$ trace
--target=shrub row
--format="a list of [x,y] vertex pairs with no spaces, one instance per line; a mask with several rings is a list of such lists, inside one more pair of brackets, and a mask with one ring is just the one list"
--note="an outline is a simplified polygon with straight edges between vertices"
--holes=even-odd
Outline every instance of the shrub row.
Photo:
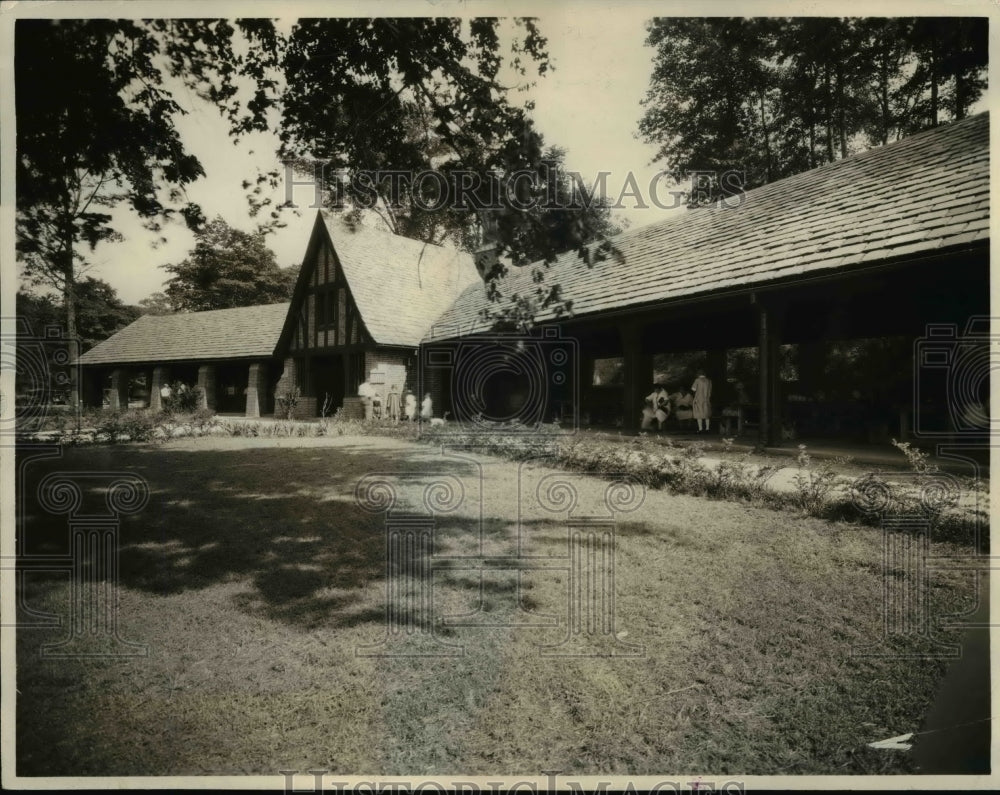
[[181,414],[170,411],[164,411],[154,414],[144,410],[133,410],[114,412],[104,410],[81,413],[79,425],[76,418],[70,415],[63,415],[64,422],[49,422],[45,430],[21,434],[26,438],[33,440],[43,439],[64,444],[140,442],[163,440],[179,436],[200,436],[216,431],[220,425],[218,418],[210,410],[203,409],[187,414]]
[[[885,516],[920,514],[928,520],[936,537],[968,543],[975,540],[988,549],[988,510],[959,505],[957,494],[930,507],[919,497],[937,470],[927,464],[927,456],[898,443],[893,443],[906,455],[916,476],[907,478],[909,484],[901,484],[882,473],[871,472],[855,479],[838,474],[838,464],[849,463],[845,458],[815,463],[804,445],[800,445],[790,491],[773,489],[767,484],[782,466],[750,462],[752,453],[735,453],[731,440],[724,439],[720,461],[705,460],[705,448],[697,443],[683,446],[655,443],[641,437],[617,440],[544,437],[515,430],[486,434],[461,434],[449,429],[428,429],[421,434],[420,441],[451,446],[464,446],[511,460],[544,459],[544,463],[572,471],[608,477],[627,476],[649,488],[665,488],[674,493],[741,501],[826,519],[857,521],[878,525]],[[885,502],[880,512],[863,511],[859,507],[875,493]],[[987,505],[987,490],[982,482],[967,481],[962,488],[979,492],[981,506]]]
[[[665,488],[675,493],[742,501],[828,519],[843,519],[876,522],[884,515],[924,512],[938,536],[967,542],[976,536],[987,545],[988,511],[960,507],[955,499],[945,500],[929,513],[918,494],[936,472],[925,454],[907,444],[892,442],[907,458],[915,476],[907,487],[874,472],[852,480],[837,473],[836,461],[815,463],[804,445],[800,445],[790,492],[773,489],[767,484],[781,466],[750,462],[751,453],[735,453],[730,439],[724,439],[721,460],[714,462],[705,459],[705,448],[698,443],[682,446],[637,437],[617,440],[550,435],[514,426],[499,427],[494,433],[464,433],[454,426],[418,427],[408,422],[346,420],[338,415],[311,423],[288,420],[222,420],[205,409],[188,415],[135,411],[93,414],[91,434],[78,434],[69,426],[56,440],[72,444],[91,442],[159,441],[182,436],[218,434],[240,437],[309,437],[374,435],[416,439],[429,444],[466,447],[513,461],[537,460],[572,471],[608,477],[626,476],[650,488]],[[857,508],[870,494],[878,494],[885,504],[880,516]],[[978,492],[986,505],[986,486],[972,481],[965,486]]]

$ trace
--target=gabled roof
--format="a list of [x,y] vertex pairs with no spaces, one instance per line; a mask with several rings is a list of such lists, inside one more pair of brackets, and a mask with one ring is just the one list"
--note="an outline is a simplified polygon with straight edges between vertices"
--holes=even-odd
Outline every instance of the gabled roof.
[[[618,235],[612,239],[624,259],[613,256],[588,268],[574,251],[563,255],[547,269],[546,282],[560,285],[576,316],[684,298],[907,256],[916,256],[989,239],[989,116],[983,113],[748,191],[740,207],[713,207],[684,211],[671,218]],[[444,337],[488,330],[480,312],[490,304],[482,287],[471,287],[436,321],[433,336]],[[500,286],[504,296],[534,292],[530,268],[514,269]],[[535,320],[553,320],[552,312],[540,314]]]
[[82,364],[107,364],[193,360],[212,360],[246,358],[266,358],[274,354],[290,303],[158,316],[145,315],[82,355],[78,361]]
[[350,226],[337,217],[320,213],[366,329],[376,343],[386,345],[417,346],[432,324],[470,285],[482,283],[470,254],[449,248],[425,243],[361,225]]

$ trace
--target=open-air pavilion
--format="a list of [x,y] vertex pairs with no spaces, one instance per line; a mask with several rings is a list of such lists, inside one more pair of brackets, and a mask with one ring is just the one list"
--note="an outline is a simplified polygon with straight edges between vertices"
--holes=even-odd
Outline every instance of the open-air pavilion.
[[[768,445],[782,441],[782,432],[874,442],[920,434],[948,436],[985,432],[989,367],[989,117],[982,114],[752,190],[734,199],[614,237],[615,253],[589,268],[572,252],[548,266],[546,277],[573,303],[573,318],[559,320],[560,338],[575,340],[579,393],[528,382],[539,369],[525,362],[518,376],[500,375],[486,390],[503,390],[505,382],[521,392],[514,409],[533,399],[549,399],[543,415],[632,429],[638,428],[643,399],[655,380],[675,379],[668,387],[689,385],[698,366],[714,380],[713,412],[721,422],[724,408]],[[424,346],[474,344],[488,329],[481,312],[489,304],[482,290],[469,289],[439,320]],[[506,296],[532,290],[528,269],[513,272],[500,289]],[[441,394],[443,405],[455,404],[453,396]],[[520,370],[513,353],[507,370]],[[679,372],[669,364],[681,354]],[[537,321],[555,320],[543,311]]]
[[[208,407],[253,416],[273,413],[278,393],[296,387],[302,396],[295,415],[304,418],[357,408],[356,390],[361,381],[433,395],[435,414],[459,422],[541,422],[638,430],[644,397],[655,381],[671,389],[687,387],[697,368],[713,380],[713,428],[771,445],[796,437],[875,442],[918,435],[948,438],[986,433],[989,365],[989,117],[984,112],[614,237],[612,254],[590,267],[569,252],[547,267],[546,281],[558,284],[574,310],[569,318],[540,312],[538,334],[529,341],[493,336],[484,312],[490,304],[471,255],[361,227],[351,228],[318,214],[292,303],[141,319],[82,356],[84,403],[99,404],[105,387],[113,409],[126,406],[128,377],[144,371],[153,410],[163,380],[181,379],[205,387]],[[513,269],[499,287],[505,297],[534,290],[532,268]]]

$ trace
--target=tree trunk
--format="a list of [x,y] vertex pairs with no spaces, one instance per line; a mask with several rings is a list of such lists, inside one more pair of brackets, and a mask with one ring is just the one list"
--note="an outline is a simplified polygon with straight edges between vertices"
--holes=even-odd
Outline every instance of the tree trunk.
[[887,53],[883,52],[883,59],[880,64],[880,91],[882,126],[881,143],[884,145],[888,143],[888,138],[890,122],[890,114],[888,92],[889,88],[888,57]]
[[63,265],[63,296],[66,324],[66,333],[67,359],[69,393],[69,406],[74,409],[78,408],[80,404],[77,357],[79,345],[77,332],[76,309],[75,278],[73,255],[73,237],[72,232],[66,232],[63,241],[65,261]]
[[766,117],[766,112],[764,91],[762,90],[760,96],[760,102],[761,124],[764,138],[764,142],[766,162],[766,182],[770,183],[774,179],[772,157],[769,133]]
[[829,63],[824,66],[824,104],[826,135],[826,144],[828,163],[834,160],[832,111],[831,102],[831,81]]
[[846,131],[846,120],[843,84],[843,69],[839,60],[836,72],[836,84],[838,115],[839,136],[840,140],[841,157],[845,159],[848,155]]
[[938,126],[938,74],[937,41],[936,36],[931,40],[930,59],[931,97],[930,123],[932,127]]
[[811,65],[807,72],[811,82],[811,86],[810,93],[807,100],[808,104],[809,150],[809,158],[810,168],[816,168],[816,143],[817,139],[816,122],[815,92],[816,86],[816,77],[815,70]]

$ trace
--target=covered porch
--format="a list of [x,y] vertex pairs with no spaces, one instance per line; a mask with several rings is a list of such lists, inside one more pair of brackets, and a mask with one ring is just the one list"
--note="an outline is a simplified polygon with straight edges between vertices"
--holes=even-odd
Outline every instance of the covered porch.
[[[578,406],[559,409],[574,412],[577,427],[616,428],[624,432],[640,432],[644,398],[657,383],[674,396],[690,387],[699,368],[713,381],[711,434],[748,439],[766,447],[795,446],[801,438],[878,445],[916,437],[949,441],[987,435],[989,419],[982,416],[989,399],[988,249],[982,248],[821,276],[793,283],[750,286],[720,294],[615,312],[567,323],[564,333],[578,340],[581,361]],[[662,431],[684,435],[695,427],[672,411]]]
[[178,385],[199,391],[198,407],[218,413],[258,418],[274,413],[274,393],[280,370],[270,360],[226,361],[209,362],[183,361],[164,363],[129,363],[83,366],[80,382],[80,401],[83,406],[120,411],[131,409],[147,410],[155,413],[164,410],[162,391],[166,384],[175,389]]

